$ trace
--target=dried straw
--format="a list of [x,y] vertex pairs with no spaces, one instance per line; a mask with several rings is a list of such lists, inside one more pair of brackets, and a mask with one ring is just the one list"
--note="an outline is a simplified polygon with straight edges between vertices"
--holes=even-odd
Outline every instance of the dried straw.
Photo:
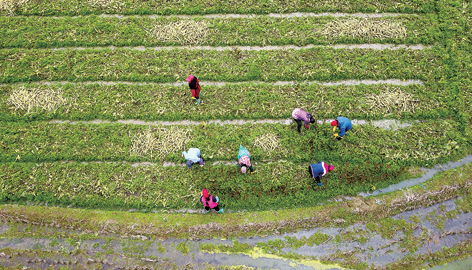
[[47,112],[54,112],[60,107],[68,103],[67,99],[63,97],[62,93],[58,90],[48,89],[28,88],[22,87],[17,90],[12,91],[7,101],[7,103],[11,106],[13,110],[26,114],[44,111]]
[[125,3],[119,0],[88,0],[88,4],[92,7],[100,9],[110,10],[113,11],[118,11],[122,10],[125,6]]
[[183,20],[166,24],[159,24],[154,27],[150,32],[150,36],[154,39],[164,42],[173,42],[184,45],[193,45],[201,43],[209,35],[210,31],[207,22],[203,21]]
[[256,138],[253,145],[262,149],[267,152],[271,152],[280,147],[280,140],[278,136],[272,133],[268,133],[263,135]]
[[350,18],[348,19],[338,19],[326,24],[324,29],[321,30],[321,34],[327,37],[332,37],[336,38],[343,37],[373,39],[398,38],[405,38],[408,32],[402,23],[393,21],[363,18]]
[[404,92],[397,88],[395,88],[390,91],[379,94],[370,95],[366,97],[366,104],[370,106],[370,110],[375,110],[387,114],[396,112],[400,113],[407,112],[414,112],[419,102],[419,100],[413,98],[413,95]]
[[0,11],[7,11],[5,12],[9,15],[14,15],[18,10],[18,9],[27,4],[31,1],[29,0],[0,0]]
[[162,159],[171,153],[175,153],[183,150],[190,136],[190,131],[182,128],[164,128],[151,128],[134,135],[132,140],[131,155],[138,156],[146,156],[148,157]]

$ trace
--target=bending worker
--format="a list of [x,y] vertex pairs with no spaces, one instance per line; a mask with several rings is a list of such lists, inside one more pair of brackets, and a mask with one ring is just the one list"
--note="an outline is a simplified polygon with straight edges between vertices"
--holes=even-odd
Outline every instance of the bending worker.
[[334,121],[331,122],[331,126],[333,126],[333,132],[336,132],[336,129],[339,128],[339,133],[334,133],[333,135],[337,140],[341,140],[346,133],[348,131],[352,129],[352,124],[350,120],[348,118],[340,116],[341,117],[337,117]]
[[313,123],[315,123],[315,120],[311,114],[300,108],[293,109],[292,116],[294,120],[297,124],[297,129],[300,134],[301,132],[302,120],[305,128],[308,129],[310,128],[310,124]]
[[200,200],[202,203],[206,211],[209,212],[213,209],[217,212],[219,213],[223,213],[225,209],[221,208],[221,210],[218,205],[219,203],[219,198],[216,196],[210,195],[207,189],[206,188],[202,190]]
[[238,155],[238,164],[240,167],[242,173],[245,174],[245,172],[246,174],[248,167],[251,173],[252,171],[253,173],[254,169],[251,163],[250,157],[250,153],[244,146],[240,145]]
[[204,102],[201,100],[200,100],[199,94],[201,89],[198,78],[193,75],[189,75],[186,79],[187,83],[188,82],[190,90],[191,90],[192,100],[195,100],[195,104],[199,104]]
[[197,163],[201,166],[205,165],[204,164],[204,161],[201,155],[201,153],[200,149],[196,148],[191,148],[186,152],[182,152],[182,154],[186,161],[186,164],[188,168],[192,168],[193,165]]
[[334,170],[334,166],[330,164],[329,165],[324,162],[320,162],[318,163],[309,165],[308,169],[311,176],[311,177],[315,179],[318,186],[323,186],[323,183],[321,182],[321,178],[331,171]]

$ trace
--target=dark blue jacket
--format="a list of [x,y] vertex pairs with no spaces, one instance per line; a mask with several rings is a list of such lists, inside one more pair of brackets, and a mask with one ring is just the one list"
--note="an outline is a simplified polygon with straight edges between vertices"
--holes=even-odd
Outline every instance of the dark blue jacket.
[[313,178],[320,177],[324,176],[327,172],[327,169],[323,166],[326,166],[325,162],[320,162],[316,164],[311,164],[310,167],[310,173]]
[[339,136],[341,137],[345,135],[347,131],[348,131],[352,129],[352,124],[350,120],[348,118],[344,117],[337,117],[336,119],[338,122],[338,128],[340,129]]

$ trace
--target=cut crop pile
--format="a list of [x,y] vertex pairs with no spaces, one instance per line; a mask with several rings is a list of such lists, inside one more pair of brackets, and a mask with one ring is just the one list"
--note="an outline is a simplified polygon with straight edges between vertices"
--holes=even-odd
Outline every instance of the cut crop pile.
[[361,38],[370,39],[393,38],[404,38],[407,34],[407,29],[401,24],[402,23],[384,20],[375,20],[364,18],[351,18],[347,19],[339,19],[329,23],[320,31],[324,36],[331,37],[340,37]]
[[0,0],[0,11],[2,11],[9,15],[14,15],[17,11],[19,9],[28,4],[31,0]]
[[156,25],[151,32],[152,37],[160,41],[164,42],[168,42],[180,44],[185,45],[194,45],[199,44],[206,39],[210,32],[210,30],[206,21],[183,20],[174,22],[162,25],[160,24]]
[[67,104],[67,99],[63,97],[62,93],[58,90],[51,89],[47,89],[31,88],[22,87],[11,92],[7,101],[7,102],[11,107],[13,111],[23,114],[27,114],[41,112],[55,112],[58,108]]
[[147,156],[152,158],[163,159],[169,154],[184,150],[184,147],[187,143],[189,139],[190,131],[186,129],[168,128],[151,128],[153,129],[148,129],[133,136],[133,143],[130,151],[132,156]]
[[87,0],[88,4],[92,7],[101,10],[105,10],[109,11],[116,12],[120,11],[124,9],[125,5],[124,1],[120,0]]
[[256,138],[254,142],[254,146],[260,148],[265,151],[270,152],[274,151],[275,150],[280,146],[280,142],[279,137],[275,134],[271,133],[267,133]]
[[397,112],[397,113],[410,112],[414,113],[417,106],[420,100],[414,98],[413,95],[404,92],[397,88],[395,88],[388,92],[383,92],[377,95],[376,94],[367,96],[367,103],[370,107],[369,109],[381,112],[387,114]]

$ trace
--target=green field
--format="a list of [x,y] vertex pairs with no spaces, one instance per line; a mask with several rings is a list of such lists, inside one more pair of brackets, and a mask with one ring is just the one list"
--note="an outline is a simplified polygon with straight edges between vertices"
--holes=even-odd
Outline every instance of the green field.
[[[5,2],[0,20],[0,119],[2,123],[0,137],[3,186],[0,191],[3,202],[29,201],[87,207],[160,209],[165,208],[194,208],[199,189],[209,185],[214,193],[220,196],[228,207],[241,210],[292,207],[286,203],[295,193],[302,197],[298,205],[309,206],[338,195],[352,195],[376,185],[398,182],[414,168],[433,165],[470,154],[470,130],[465,124],[469,119],[470,93],[465,90],[467,65],[457,59],[466,59],[467,43],[457,40],[462,28],[450,28],[449,20],[457,20],[458,25],[465,23],[447,13],[441,1],[435,4],[419,1],[412,3],[399,1],[395,6],[379,1],[362,4],[358,1],[324,1],[315,5],[303,2],[294,2],[281,8],[263,2],[238,8],[233,5],[183,2],[167,3],[164,9],[158,9],[159,3],[135,1],[89,1],[83,5],[71,0],[64,0],[38,4],[33,1]],[[293,125],[272,124],[220,125],[213,124],[152,126],[114,123],[66,122],[85,120],[141,120],[152,121],[289,119],[295,107],[306,108],[321,120],[343,115],[353,119],[373,120],[392,119],[413,121],[412,126],[396,130],[386,130],[368,125],[356,126],[343,141],[334,142],[328,125],[317,126],[298,135]],[[259,169],[253,175],[239,176],[236,167],[210,164],[217,161],[234,161],[239,143],[248,146]],[[310,163],[322,160],[335,164],[336,170],[326,180],[326,189],[309,189],[310,180],[304,169]],[[179,167],[162,167],[162,162],[182,163],[181,151],[190,147],[200,147],[209,164],[202,169],[189,171]],[[178,84],[191,72],[202,80],[205,105],[192,105],[186,84]],[[279,12],[395,12],[381,17],[352,17],[347,14],[314,16],[302,13],[295,17],[263,14]],[[365,43],[429,45],[418,49],[333,48],[333,44],[361,44]],[[103,185],[109,193],[100,191],[90,200],[79,201],[83,193],[91,190],[70,188],[84,181],[84,176],[93,185]],[[343,80],[388,80],[380,84],[324,85],[316,82],[335,82]],[[219,50],[210,46],[249,46],[276,46],[258,50],[233,49]],[[154,200],[159,191],[181,198],[169,203]],[[143,189],[129,192],[115,181],[117,177]],[[245,206],[236,190],[244,190],[245,198],[257,198],[258,203]],[[388,79],[415,80],[415,84],[405,85],[389,84]],[[132,162],[155,162],[151,167],[134,167]],[[224,17],[227,13],[260,14],[256,16]],[[284,45],[317,45],[301,49],[277,47]],[[45,180],[51,182],[51,189],[41,190]],[[132,16],[98,16],[101,14],[120,14]],[[212,18],[204,15],[223,13]],[[169,46],[163,50],[152,46]],[[189,30],[195,38],[187,38]],[[65,123],[49,123],[60,119]],[[291,84],[276,84],[288,80]],[[163,179],[158,185],[153,179]],[[204,82],[224,83],[212,85]]]
[[[429,233],[413,236],[414,224],[391,220],[393,215],[453,201],[458,208],[443,213],[443,222],[470,213],[470,164],[440,174],[422,185],[371,198],[361,198],[362,194],[423,175],[424,169],[472,155],[472,56],[471,3],[459,0],[323,0],[319,1],[251,0],[155,0],[0,0],[0,220],[9,226],[18,223],[17,234],[23,237],[53,234],[41,226],[73,230],[96,235],[110,234],[141,239],[179,237],[189,239],[267,235],[326,226],[367,226],[370,232],[393,236],[396,229],[405,232],[397,251],[412,253],[398,258],[381,269],[415,269],[465,257],[460,247],[470,250],[470,237],[448,249],[422,254],[414,253],[421,244],[437,241]],[[348,244],[353,236],[345,233],[334,239],[318,232],[310,237],[278,239],[251,245],[233,241],[233,246],[204,243],[202,251],[228,254],[239,248],[299,261],[319,259],[294,253],[282,254],[282,247],[316,246],[330,240]],[[221,199],[227,213],[202,215],[193,211],[202,208],[199,198],[203,187]],[[370,269],[369,259],[339,250],[328,260],[353,269]],[[320,123],[298,133],[290,115],[297,106],[309,110]],[[341,115],[354,120],[354,128],[340,141],[335,140],[329,121]],[[335,170],[323,177],[324,186],[317,186],[307,171],[308,164],[324,161],[335,166]],[[251,151],[255,172],[243,176],[235,163],[240,143]],[[191,147],[199,147],[207,164],[186,169],[181,152]],[[191,99],[185,79],[191,73],[201,80],[204,104],[196,105]],[[18,267],[3,261],[11,251],[0,244],[0,266]],[[190,251],[185,241],[172,246],[186,256]],[[0,241],[9,241],[11,231],[1,228]],[[397,128],[387,128],[384,120],[395,123]],[[42,229],[22,229],[25,223]]]

